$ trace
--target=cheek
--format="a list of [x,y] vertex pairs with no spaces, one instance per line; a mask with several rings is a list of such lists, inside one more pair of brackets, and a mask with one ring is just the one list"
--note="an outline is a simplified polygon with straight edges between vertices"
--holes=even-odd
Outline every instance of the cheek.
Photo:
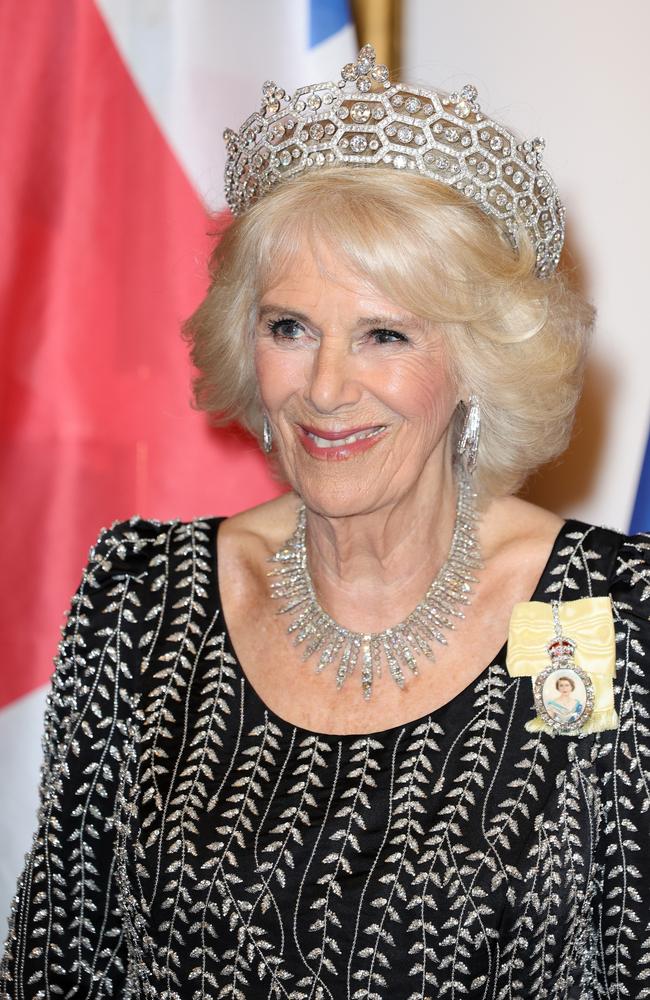
[[442,364],[428,364],[412,359],[403,359],[387,372],[387,376],[383,381],[383,396],[387,405],[407,419],[424,421],[429,424],[447,423],[457,403],[455,388],[449,375]]
[[270,410],[280,404],[304,383],[305,375],[305,359],[297,352],[276,350],[273,345],[262,343],[256,346],[254,357],[255,371],[260,394],[263,402]]

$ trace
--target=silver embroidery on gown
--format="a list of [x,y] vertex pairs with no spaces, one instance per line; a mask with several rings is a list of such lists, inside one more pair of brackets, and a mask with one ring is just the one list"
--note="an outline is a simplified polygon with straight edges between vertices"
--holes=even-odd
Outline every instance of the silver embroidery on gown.
[[619,656],[616,690],[620,729],[577,739],[525,733],[524,723],[534,714],[530,681],[505,674],[505,649],[466,690],[442,708],[412,723],[365,737],[320,735],[289,725],[264,707],[236,662],[220,610],[215,561],[217,519],[165,524],[135,520],[102,532],[71,608],[48,701],[38,829],[17,890],[1,977],[3,998],[98,998],[356,1000],[615,998],[650,998],[650,747],[648,675],[650,642],[650,536],[628,538],[572,521],[564,526],[537,590],[538,600],[612,593]]

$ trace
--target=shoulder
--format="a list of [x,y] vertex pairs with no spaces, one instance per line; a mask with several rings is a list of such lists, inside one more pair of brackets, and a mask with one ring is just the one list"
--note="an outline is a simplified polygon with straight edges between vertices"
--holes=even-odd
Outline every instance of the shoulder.
[[530,559],[534,562],[544,561],[563,528],[565,521],[553,512],[516,497],[510,496],[493,500],[485,512],[483,518],[485,527],[483,542],[483,550],[487,559],[495,555],[519,560]]
[[650,534],[644,533],[629,535],[614,529],[570,519],[564,525],[558,538],[551,573],[556,578],[547,588],[548,596],[555,596],[555,591],[562,590],[561,598],[571,599],[577,596],[610,595],[617,615],[628,613],[648,624],[650,623]]
[[80,625],[97,641],[105,634],[113,617],[118,614],[121,626],[131,634],[125,641],[138,649],[147,623],[155,608],[163,606],[165,594],[172,585],[178,591],[190,579],[196,593],[205,596],[211,590],[215,555],[215,537],[219,519],[210,517],[186,521],[175,520],[163,521],[135,517],[115,523],[101,530],[95,543],[91,546],[78,589],[72,598],[64,633],[68,636],[77,634]]
[[277,498],[232,516],[224,520],[219,529],[218,554],[220,568],[225,571],[263,565],[268,557],[274,553],[293,532],[300,501],[294,493],[287,493]]
[[[86,685],[94,685],[105,667],[119,663],[124,684],[130,689],[140,668],[140,660],[148,658],[152,636],[151,620],[163,614],[169,594],[173,591],[177,601],[187,602],[186,595],[190,579],[194,601],[210,593],[217,518],[199,518],[188,522],[148,520],[134,517],[102,529],[92,547],[77,590],[73,596],[62,631],[54,679],[55,686],[76,684],[83,680]],[[77,665],[84,666],[80,674]]]
[[520,578],[528,576],[529,583],[544,570],[541,599],[573,600],[580,597],[610,595],[615,606],[627,607],[647,622],[650,618],[650,534],[626,535],[620,531],[570,518],[565,521],[549,511],[513,497],[494,502],[486,513],[486,523],[490,519],[484,552],[487,557],[492,553],[497,555],[503,578]]
[[650,533],[641,533],[629,536],[619,535],[620,542],[616,555],[611,591],[613,601],[621,613],[632,613],[634,617],[650,623]]
[[288,492],[276,498],[231,516],[224,520],[219,533],[225,537],[232,538],[252,545],[255,541],[274,552],[295,528],[296,516],[301,502],[295,493]]
[[514,497],[493,500],[483,515],[483,526],[481,530],[481,544],[484,561],[484,578],[488,579],[491,590],[499,593],[500,598],[509,609],[519,602],[528,600],[535,590],[562,533],[565,523],[562,518],[544,509]]
[[92,587],[100,586],[110,579],[127,574],[135,579],[161,566],[168,566],[173,557],[183,555],[183,546],[192,545],[207,548],[216,529],[219,518],[199,518],[189,521],[144,519],[136,516],[124,521],[116,521],[109,527],[101,530],[96,541],[89,550],[89,557],[84,577]]
[[232,625],[239,615],[246,617],[265,597],[268,585],[267,574],[267,561],[294,531],[299,500],[295,494],[287,493],[275,499],[227,518],[220,524],[216,546],[216,554],[219,571],[219,589],[221,598],[229,607],[229,620]]
[[592,583],[603,584],[603,588],[609,592],[614,602],[628,600],[636,606],[646,605],[646,614],[650,613],[650,535],[642,533],[629,536],[618,530],[571,519],[565,523],[561,538],[562,544],[558,549],[557,557],[568,572],[584,573]]

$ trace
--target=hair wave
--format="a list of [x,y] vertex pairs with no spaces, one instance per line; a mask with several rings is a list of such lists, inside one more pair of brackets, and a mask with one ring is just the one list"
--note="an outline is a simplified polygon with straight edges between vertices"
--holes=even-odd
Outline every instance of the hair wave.
[[[351,266],[351,270],[405,309],[436,324],[442,332],[460,397],[475,393],[481,405],[481,433],[475,481],[481,494],[496,496],[515,492],[531,471],[560,454],[567,445],[580,392],[588,337],[593,321],[593,310],[571,287],[561,271],[543,280],[535,275],[535,253],[525,230],[520,231],[518,253],[479,207],[464,196],[423,176],[401,174],[384,167],[331,167],[298,177],[274,189],[220,234],[210,260],[210,285],[204,300],[183,326],[198,374],[194,383],[195,405],[221,424],[236,421],[256,435],[261,436],[262,411],[254,373],[254,331],[258,301],[308,241],[315,254],[323,243]],[[457,439],[465,411],[461,405],[456,412],[452,432]]]

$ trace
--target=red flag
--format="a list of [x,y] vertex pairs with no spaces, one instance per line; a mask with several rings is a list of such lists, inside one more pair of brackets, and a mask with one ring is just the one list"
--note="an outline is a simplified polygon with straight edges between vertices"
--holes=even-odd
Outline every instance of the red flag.
[[1,175],[0,307],[2,311],[2,419],[0,427],[0,519],[4,570],[0,579],[3,647],[0,703],[7,703],[47,680],[63,611],[77,582],[89,546],[103,525],[135,514],[164,518],[233,512],[275,493],[255,444],[241,433],[208,431],[205,417],[190,410],[190,372],[179,328],[206,288],[207,214],[137,90],[95,6],[85,0],[59,5],[30,0],[0,8],[0,62],[4,69],[5,93],[0,107]]

